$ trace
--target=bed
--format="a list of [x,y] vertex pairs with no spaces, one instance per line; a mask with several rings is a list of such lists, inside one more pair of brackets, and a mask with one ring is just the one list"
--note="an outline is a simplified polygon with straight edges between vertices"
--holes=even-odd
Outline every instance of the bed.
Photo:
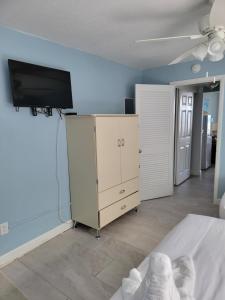
[[[195,287],[195,294],[196,300],[225,300],[225,220],[218,219],[210,217],[195,215],[187,215],[162,241],[154,251],[156,251],[167,254],[172,260],[183,255],[188,255],[192,257],[194,261],[197,275]],[[143,275],[147,272],[147,259],[145,259],[138,268]],[[110,300],[122,300],[123,298],[121,292],[120,288]]]

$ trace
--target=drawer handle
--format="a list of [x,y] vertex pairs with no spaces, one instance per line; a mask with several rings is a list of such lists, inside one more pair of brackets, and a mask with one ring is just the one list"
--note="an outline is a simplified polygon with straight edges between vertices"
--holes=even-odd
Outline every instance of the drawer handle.
[[142,152],[141,148],[140,150],[139,148],[139,154],[143,153]]
[[121,140],[119,138],[117,141],[117,146],[120,147],[121,147]]
[[123,189],[120,191],[120,195],[121,194],[125,193],[125,189]]
[[126,205],[122,205],[124,206],[121,206],[121,210],[124,210],[126,207]]
[[125,145],[125,139],[123,139],[125,138],[121,139],[121,146],[124,147]]

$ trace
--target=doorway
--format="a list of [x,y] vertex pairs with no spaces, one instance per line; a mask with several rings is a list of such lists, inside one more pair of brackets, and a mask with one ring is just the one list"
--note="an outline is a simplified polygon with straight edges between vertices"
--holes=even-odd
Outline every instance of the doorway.
[[[135,90],[135,104],[136,112],[139,117],[140,143],[140,190],[141,200],[149,200],[173,195],[174,191],[174,176],[176,165],[174,158],[175,146],[174,138],[175,116],[175,90],[182,87],[184,88],[200,86],[209,83],[220,82],[218,123],[216,155],[214,183],[214,191],[213,202],[218,204],[223,188],[220,177],[223,171],[220,166],[221,150],[223,146],[221,140],[223,124],[223,114],[225,83],[225,76],[219,76],[215,77],[210,77],[198,78],[189,80],[172,82],[168,85],[137,84]],[[195,109],[191,114],[186,111],[189,116],[189,131],[193,134],[191,123]],[[189,145],[184,143],[186,149],[193,149],[193,136],[189,137]],[[191,106],[190,96],[186,95],[188,108],[194,107],[194,103],[199,103],[193,101]],[[188,161],[192,162],[191,151],[189,151],[189,156],[185,155],[185,168]],[[184,177],[193,176],[190,171],[183,172]],[[196,160],[200,163],[200,159]]]
[[[174,179],[175,186],[181,185],[186,181],[193,177],[208,178],[212,178],[210,183],[214,189],[214,201],[217,200],[217,181],[214,175],[216,169],[218,173],[217,158],[218,151],[216,151],[218,140],[218,118],[220,101],[220,81],[212,80],[214,81],[186,85],[176,86],[176,106],[175,129]],[[210,172],[210,176],[206,176],[206,172]]]

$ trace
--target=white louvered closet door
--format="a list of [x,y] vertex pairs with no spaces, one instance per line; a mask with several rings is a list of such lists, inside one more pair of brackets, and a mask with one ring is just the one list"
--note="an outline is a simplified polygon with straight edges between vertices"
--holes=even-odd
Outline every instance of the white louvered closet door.
[[175,89],[173,86],[161,85],[146,85],[138,84],[136,87],[136,112],[139,116],[140,140],[141,149],[142,151],[140,157],[140,188],[141,200],[146,200],[168,196],[173,194],[173,176],[174,154],[174,130],[175,98]]

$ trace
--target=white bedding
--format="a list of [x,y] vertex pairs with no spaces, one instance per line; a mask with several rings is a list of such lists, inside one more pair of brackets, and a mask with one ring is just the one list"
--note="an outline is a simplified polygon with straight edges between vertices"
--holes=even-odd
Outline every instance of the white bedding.
[[[167,254],[172,260],[184,255],[188,255],[193,258],[196,271],[195,296],[196,300],[225,300],[225,221],[223,220],[210,217],[194,215],[188,215],[185,219],[178,224],[162,241],[154,251],[156,251]],[[147,270],[146,258],[137,269],[144,275]],[[120,288],[110,300],[123,300]]]

